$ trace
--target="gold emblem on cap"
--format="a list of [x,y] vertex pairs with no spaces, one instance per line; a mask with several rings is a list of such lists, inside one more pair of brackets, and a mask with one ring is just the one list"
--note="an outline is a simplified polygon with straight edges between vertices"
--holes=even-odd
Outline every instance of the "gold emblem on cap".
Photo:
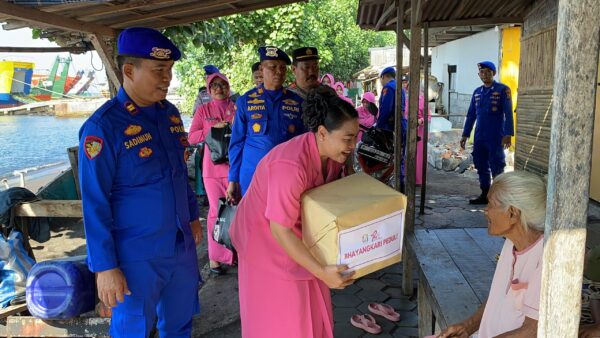
[[153,47],[152,50],[152,51],[149,55],[157,59],[170,59],[171,50],[166,48]]
[[278,49],[275,47],[266,47],[266,53],[265,55],[269,57],[278,57],[278,52],[277,54]]
[[307,56],[308,55],[312,55],[313,53],[312,49],[308,48],[306,51]]

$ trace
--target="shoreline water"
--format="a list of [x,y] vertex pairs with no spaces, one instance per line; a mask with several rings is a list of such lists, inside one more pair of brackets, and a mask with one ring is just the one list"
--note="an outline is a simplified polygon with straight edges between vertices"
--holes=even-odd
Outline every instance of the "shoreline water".
[[[31,170],[24,174],[25,182],[25,188],[37,194],[40,189],[54,180],[58,175],[67,170],[70,170],[70,166],[66,161],[45,166],[37,170]],[[21,179],[19,175],[9,175],[7,176],[0,177],[0,191],[3,191],[7,189],[6,184],[8,184],[9,188],[21,186]]]

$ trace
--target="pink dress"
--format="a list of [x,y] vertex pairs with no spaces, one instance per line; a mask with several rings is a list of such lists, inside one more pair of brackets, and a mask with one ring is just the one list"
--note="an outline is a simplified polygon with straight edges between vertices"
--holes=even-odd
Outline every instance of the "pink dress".
[[519,252],[514,250],[514,244],[507,238],[501,253],[494,276],[477,337],[482,338],[490,338],[521,327],[526,316],[538,321],[541,285],[543,246],[543,235],[538,240],[527,248]]
[[[375,122],[375,116],[374,116],[370,113],[368,109],[361,105],[361,106],[357,108],[357,110],[359,117],[359,124],[362,126],[368,127],[372,127]],[[362,138],[362,130],[360,130],[357,137],[357,142],[361,140]]]
[[[205,145],[202,167],[202,176],[209,203],[209,209],[207,217],[207,235],[209,259],[215,261],[231,265],[233,262],[233,252],[214,241],[212,235],[218,212],[218,206],[219,198],[225,197],[228,184],[228,179],[229,163],[215,164],[211,161],[209,148]],[[191,144],[195,144],[204,141],[212,126],[219,122],[232,122],[235,110],[233,102],[229,98],[222,100],[214,99],[208,103],[203,105],[198,108],[194,116],[189,132],[188,139]]]
[[270,220],[290,229],[300,238],[302,233],[301,214],[301,195],[308,190],[334,180],[341,175],[342,165],[330,160],[327,164],[327,176],[325,180],[321,168],[321,162],[314,134],[310,132],[298,136],[274,148],[259,163],[248,190],[238,208],[230,230],[232,241],[238,253],[239,265],[238,275],[242,337],[247,338],[306,338],[315,337],[322,338],[333,337],[333,321],[330,291],[326,285],[293,260],[275,240],[270,229]]
[[[424,125],[418,126],[417,135],[422,139],[417,143],[416,166],[416,184],[422,184],[422,174],[424,150],[423,143],[424,129]],[[424,119],[424,110],[425,104],[423,95],[419,95],[419,102],[418,119]],[[408,95],[406,95],[406,100],[405,104],[404,117],[408,119]],[[431,121],[431,115],[428,106],[428,121]]]

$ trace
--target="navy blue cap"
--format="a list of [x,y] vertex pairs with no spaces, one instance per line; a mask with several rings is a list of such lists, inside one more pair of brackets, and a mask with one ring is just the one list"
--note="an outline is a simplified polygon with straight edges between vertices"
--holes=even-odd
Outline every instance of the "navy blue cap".
[[495,73],[496,73],[496,68],[493,62],[489,61],[484,61],[477,64],[479,70],[484,69],[482,68],[487,68],[491,70]]
[[380,76],[381,77],[386,74],[391,73],[395,73],[396,71],[394,67],[392,66],[390,66],[385,68],[381,71]]
[[212,65],[205,65],[203,68],[205,72],[206,77],[207,76],[211,75],[215,73],[220,73],[220,71],[216,66]]
[[316,60],[320,59],[317,48],[313,47],[303,47],[296,49],[292,52],[292,56],[294,60],[294,62],[299,62],[311,60]]
[[405,74],[403,74],[401,78],[401,81],[409,81],[409,75]]
[[158,31],[153,29],[142,27],[131,27],[122,31],[119,35],[117,45],[118,55],[157,60],[171,60],[176,61],[180,59],[181,55],[180,51],[168,38]]
[[282,50],[276,47],[272,46],[266,46],[258,48],[258,52],[260,57],[260,61],[273,60],[279,60],[284,61],[287,65],[291,65],[291,61],[288,55]]

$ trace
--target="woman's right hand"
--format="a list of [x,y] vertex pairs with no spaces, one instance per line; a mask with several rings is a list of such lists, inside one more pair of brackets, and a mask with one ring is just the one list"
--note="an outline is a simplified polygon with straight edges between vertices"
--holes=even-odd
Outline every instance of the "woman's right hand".
[[467,330],[467,329],[466,325],[462,323],[457,323],[459,324],[455,324],[448,327],[440,333],[437,337],[440,338],[468,338],[470,335]]
[[353,272],[342,274],[349,269],[347,265],[329,265],[324,267],[318,277],[321,280],[330,288],[335,289],[342,289],[351,284],[355,281],[351,277],[355,274]]
[[239,183],[237,182],[229,182],[229,184],[226,193],[226,198],[228,202],[235,204],[237,204],[241,198],[240,187]]

